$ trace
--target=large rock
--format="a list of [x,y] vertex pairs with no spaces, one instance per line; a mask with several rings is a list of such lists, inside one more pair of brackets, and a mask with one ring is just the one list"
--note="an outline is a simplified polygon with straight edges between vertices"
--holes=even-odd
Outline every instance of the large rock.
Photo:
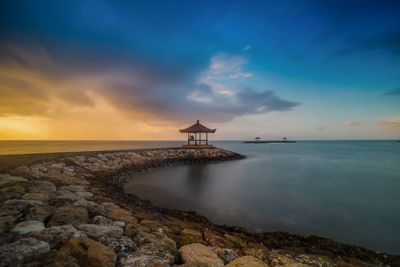
[[44,229],[33,233],[32,236],[40,240],[42,240],[48,242],[50,246],[50,248],[54,248],[59,247],[65,243],[72,238],[78,238],[83,236],[84,235],[71,225],[65,225],[61,226],[55,226]]
[[135,238],[138,233],[141,232],[150,232],[150,230],[149,228],[139,224],[135,222],[130,222],[132,223],[128,223],[125,227],[125,235],[133,239],[134,238]]
[[206,228],[203,233],[204,233],[204,237],[206,241],[208,244],[209,245],[213,247],[228,248],[233,248],[234,246],[235,245],[231,242],[225,239],[220,235],[218,233]]
[[39,231],[44,229],[44,225],[43,222],[39,221],[23,221],[14,226],[13,230],[11,231],[19,236],[27,236],[31,234],[36,231]]
[[48,224],[48,226],[54,226],[70,224],[74,226],[74,227],[78,227],[79,225],[87,223],[89,219],[88,213],[87,209],[84,208],[79,206],[63,206],[58,208],[57,208],[50,220]]
[[47,242],[42,241],[32,238],[24,238],[26,239],[21,239],[15,242],[11,243],[4,244],[0,246],[0,266],[20,266],[21,263],[28,261],[35,256],[44,253],[49,252],[50,248]]
[[112,238],[121,238],[123,234],[123,228],[122,228],[118,226],[110,225],[111,226],[103,225],[87,224],[83,224],[78,227],[79,231],[80,230],[91,238],[98,240],[103,237]]
[[204,243],[202,232],[198,231],[200,230],[192,229],[185,229],[181,231],[179,236],[178,237],[177,242],[179,247],[189,244],[194,243],[199,243],[204,244],[205,242]]
[[237,251],[233,249],[224,248],[214,247],[208,247],[215,253],[216,253],[219,258],[223,260],[224,264],[226,264],[230,262],[239,257],[239,255]]
[[198,243],[186,245],[179,249],[179,251],[182,261],[186,264],[190,266],[215,267],[220,267],[224,266],[224,262],[210,249],[206,246]]
[[120,261],[120,263],[121,267],[170,267],[171,263],[166,259],[157,257],[157,256],[148,255],[144,255],[139,253],[133,253],[122,257]]
[[268,267],[268,264],[252,256],[242,256],[244,257],[240,257],[232,261],[228,264],[225,266],[230,267]]
[[50,200],[55,197],[54,193],[49,193],[45,192],[43,193],[25,193],[22,197],[22,199],[32,200],[36,200],[45,202]]
[[87,238],[78,238],[76,239],[72,239],[65,244],[60,250],[56,258],[55,266],[67,266],[64,264],[68,263],[67,267],[68,266],[80,266],[103,267],[114,267],[116,264],[117,256],[113,250],[102,244],[91,239]]
[[227,240],[233,243],[236,247],[243,248],[247,247],[247,241],[240,237],[235,235],[225,234],[224,237]]
[[131,212],[120,207],[111,202],[104,202],[97,206],[96,205],[96,209],[93,209],[92,212],[97,215],[101,215],[117,221],[123,221],[126,223],[134,222],[136,221]]

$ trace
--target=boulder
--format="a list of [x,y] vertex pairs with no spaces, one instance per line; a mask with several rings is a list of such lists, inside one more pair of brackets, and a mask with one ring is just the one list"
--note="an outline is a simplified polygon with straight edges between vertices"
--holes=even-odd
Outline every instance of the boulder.
[[181,258],[184,264],[191,266],[217,267],[221,267],[224,266],[224,262],[208,247],[202,244],[195,243],[180,247],[179,251]]
[[221,236],[218,233],[206,228],[203,233],[204,233],[204,237],[208,245],[213,246],[211,247],[229,248],[233,248],[234,246],[235,245],[231,242],[225,239]]
[[224,237],[227,240],[233,243],[236,247],[243,248],[247,247],[247,241],[240,237],[235,235],[225,234]]
[[24,238],[12,243],[7,243],[0,246],[0,262],[1,266],[19,266],[23,262],[29,261],[32,258],[40,254],[48,252],[50,250],[49,243],[32,238]]
[[156,256],[146,255],[145,255],[138,253],[133,253],[122,257],[120,261],[120,266],[123,267],[170,267],[171,265],[169,261],[163,258],[160,258]]
[[22,199],[32,200],[36,200],[45,202],[50,200],[50,199],[54,198],[54,193],[24,193],[26,194],[22,195]]
[[117,256],[113,250],[102,244],[91,239],[82,237],[84,238],[70,239],[60,250],[56,258],[56,266],[66,266],[62,264],[68,263],[68,266],[81,266],[112,267],[116,266]]
[[112,226],[103,225],[87,224],[83,224],[78,227],[79,231],[80,230],[92,239],[99,240],[103,237],[112,238],[121,238],[123,234],[123,228],[116,226],[110,225]]
[[179,247],[189,244],[194,243],[199,243],[204,244],[205,242],[204,243],[202,232],[198,231],[200,230],[192,229],[185,229],[181,231],[179,237],[178,235],[177,242]]
[[79,206],[64,206],[57,208],[50,220],[48,224],[48,226],[54,226],[70,224],[74,226],[74,227],[78,227],[80,225],[88,222],[89,218],[87,209],[84,208]]
[[13,230],[12,228],[12,233],[16,234],[19,236],[27,236],[31,234],[36,231],[39,231],[44,229],[44,226],[43,222],[39,221],[35,221],[34,220],[30,221],[25,221],[21,222],[14,226]]
[[54,248],[59,247],[65,243],[72,238],[78,238],[83,236],[82,232],[77,231],[77,229],[71,225],[63,225],[61,226],[55,226],[43,229],[44,230],[38,231],[33,233],[32,236],[39,240],[47,241],[50,247],[50,248]]
[[270,266],[275,267],[305,267],[309,265],[307,265],[297,261],[289,256],[278,253],[276,251],[272,251],[269,256],[269,257],[268,261]]
[[143,220],[139,222],[141,223],[140,224],[149,228],[151,231],[152,232],[158,231],[160,229],[165,228],[165,226],[161,224],[160,223],[153,220]]
[[229,267],[268,267],[269,265],[255,257],[251,256],[244,256],[237,258],[225,266]]
[[92,218],[92,220],[93,224],[102,225],[113,225],[113,221],[103,216],[99,215]]

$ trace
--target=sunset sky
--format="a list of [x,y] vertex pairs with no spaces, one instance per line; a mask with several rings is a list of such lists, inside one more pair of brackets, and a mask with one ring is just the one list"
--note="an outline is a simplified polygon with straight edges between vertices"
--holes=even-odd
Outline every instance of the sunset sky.
[[40,1],[2,0],[0,4],[0,139],[81,139],[175,140],[185,138],[176,131],[192,124],[198,119],[211,128],[217,128],[217,133],[211,138],[233,140],[259,137],[273,139],[285,136],[292,139],[400,139],[400,1],[216,1]]

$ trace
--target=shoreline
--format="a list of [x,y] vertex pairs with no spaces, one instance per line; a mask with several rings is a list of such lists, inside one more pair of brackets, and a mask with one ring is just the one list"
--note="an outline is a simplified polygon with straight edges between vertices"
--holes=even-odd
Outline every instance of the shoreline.
[[[222,149],[202,149],[161,148],[157,149],[139,149],[104,151],[47,153],[43,154],[5,155],[0,156],[0,174],[10,174],[2,179],[1,189],[9,183],[14,189],[2,192],[2,208],[24,200],[28,210],[41,205],[31,201],[42,201],[45,206],[51,206],[57,210],[41,219],[43,226],[40,230],[16,235],[15,227],[26,220],[27,212],[12,222],[2,223],[2,235],[0,247],[0,259],[5,256],[1,254],[9,245],[31,236],[50,244],[49,249],[37,255],[27,255],[21,262],[36,262],[39,266],[45,261],[62,259],[66,257],[75,257],[65,247],[71,246],[72,239],[65,240],[51,248],[51,238],[45,238],[39,234],[47,229],[68,223],[64,222],[53,223],[54,217],[59,209],[72,205],[82,208],[88,214],[82,222],[76,223],[72,220],[71,224],[78,229],[79,234],[85,233],[87,237],[112,248],[105,234],[97,236],[87,229],[98,215],[119,222],[124,222],[123,232],[114,243],[120,242],[122,238],[129,237],[136,247],[121,254],[114,248],[113,260],[121,266],[136,266],[127,264],[140,260],[150,263],[166,263],[170,265],[186,263],[183,247],[197,243],[208,245],[224,264],[237,257],[252,256],[272,266],[288,266],[293,263],[302,266],[311,266],[316,263],[328,266],[400,266],[400,256],[378,253],[358,246],[343,244],[327,238],[312,236],[305,236],[281,232],[253,234],[240,227],[213,224],[207,218],[192,211],[183,211],[158,207],[133,195],[126,195],[122,188],[122,184],[132,173],[145,171],[150,168],[159,168],[165,166],[198,162],[241,159],[242,155]],[[154,235],[160,240],[167,238],[175,243],[175,249],[162,255],[152,255],[136,236],[140,233]],[[45,181],[54,185],[57,189],[50,192],[45,191],[22,193],[14,192],[16,187],[23,187],[27,183],[37,183],[37,181]],[[74,193],[74,186],[79,186],[82,190]],[[103,203],[112,203],[113,208],[107,210],[107,205]],[[91,208],[108,211],[92,211]],[[22,177],[22,180],[8,177]],[[162,236],[155,235],[161,231]],[[152,241],[159,245],[157,239]]]

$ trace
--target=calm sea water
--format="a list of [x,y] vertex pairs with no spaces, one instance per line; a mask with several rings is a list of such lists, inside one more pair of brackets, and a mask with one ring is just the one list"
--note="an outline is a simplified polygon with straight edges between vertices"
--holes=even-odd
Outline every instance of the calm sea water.
[[211,164],[199,164],[158,169],[132,177],[125,187],[125,191],[133,193],[160,206],[179,209],[194,210],[216,223],[242,226],[253,232],[268,231],[285,231],[303,234],[313,234],[332,238],[338,241],[358,245],[379,251],[400,254],[400,143],[381,141],[333,141],[331,142],[300,142],[293,144],[243,144],[239,142],[223,142],[216,145],[247,155],[247,159]]
[[[375,250],[400,254],[400,143],[389,141],[322,141],[320,142],[300,142],[292,144],[243,144],[239,142],[214,142],[214,144],[246,155],[247,159],[225,162],[177,166],[154,170],[133,176],[125,186],[125,190],[164,207],[194,210],[216,223],[242,226],[253,232],[268,231],[287,231],[302,234],[314,234],[332,238],[341,242],[356,244]],[[94,141],[0,141],[0,154],[10,154],[119,149],[179,146],[183,142]]]

